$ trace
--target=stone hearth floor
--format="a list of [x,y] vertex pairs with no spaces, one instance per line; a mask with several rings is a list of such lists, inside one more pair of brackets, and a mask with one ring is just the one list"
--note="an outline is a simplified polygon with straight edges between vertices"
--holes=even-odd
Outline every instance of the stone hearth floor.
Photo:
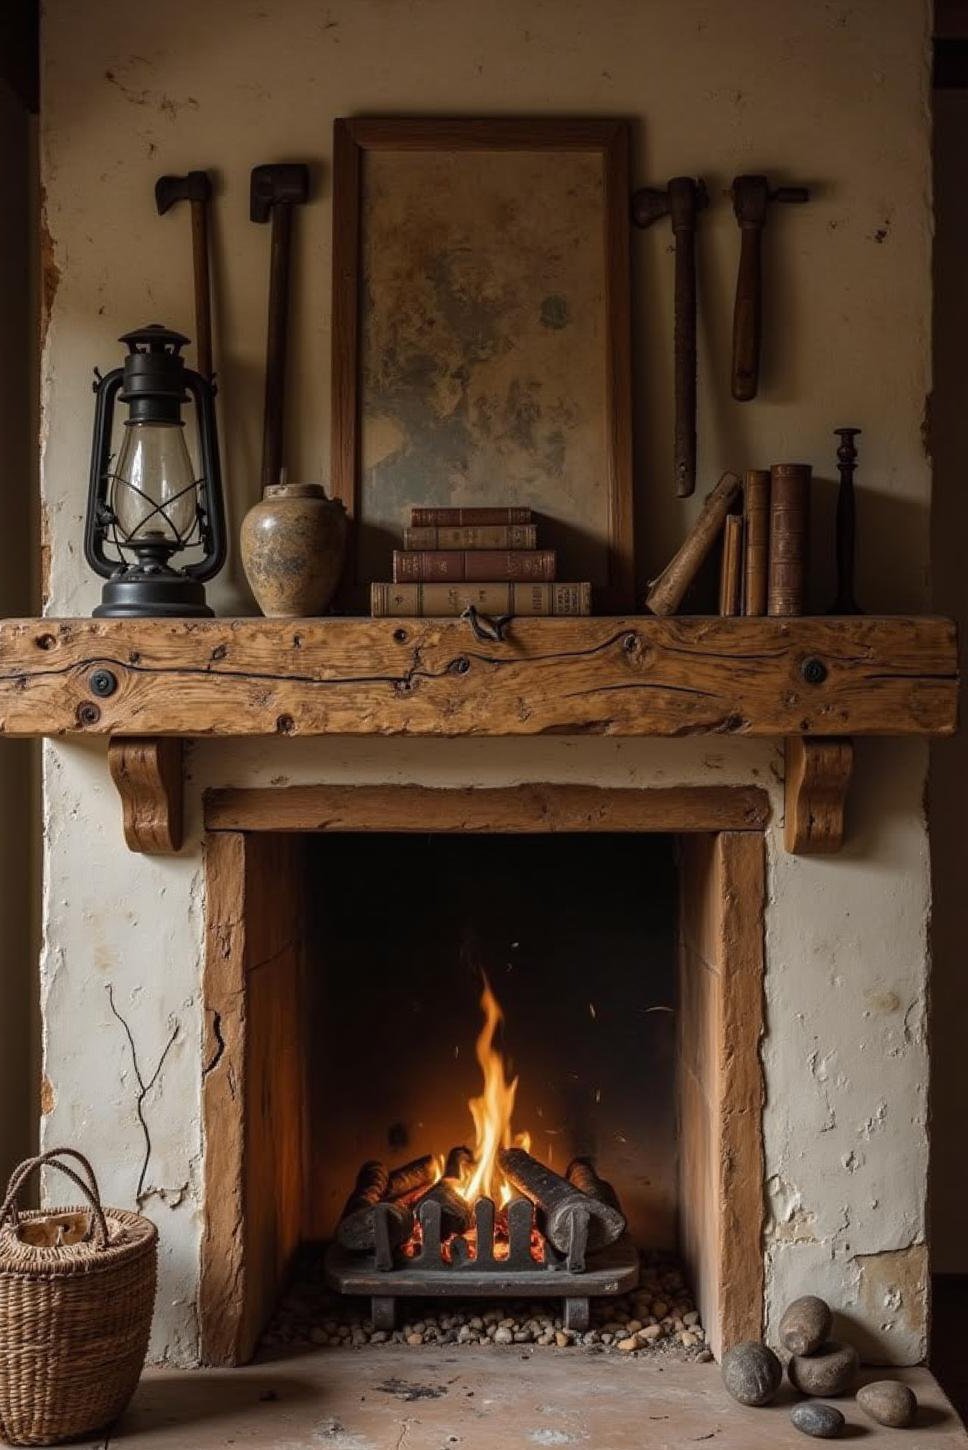
[[[190,1450],[229,1446],[244,1450],[534,1450],[538,1447],[583,1447],[587,1450],[684,1450],[707,1443],[711,1450],[795,1450],[811,1443],[788,1421],[793,1392],[785,1392],[774,1406],[759,1410],[743,1408],[727,1397],[716,1365],[674,1361],[633,1364],[609,1355],[577,1359],[573,1352],[516,1347],[465,1349],[376,1347],[364,1351],[324,1350],[259,1362],[242,1370],[182,1372],[156,1369],[146,1374],[130,1410],[108,1439],[89,1442],[92,1450]],[[922,1406],[920,1423],[909,1431],[884,1430],[867,1421],[851,1399],[838,1401],[851,1425],[844,1439],[859,1441],[869,1450],[967,1450],[968,1436],[930,1372],[921,1369],[896,1372],[915,1389]]]

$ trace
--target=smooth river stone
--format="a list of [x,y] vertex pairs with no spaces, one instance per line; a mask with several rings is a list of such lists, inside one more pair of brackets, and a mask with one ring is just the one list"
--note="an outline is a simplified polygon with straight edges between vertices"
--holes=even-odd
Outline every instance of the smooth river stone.
[[912,1424],[917,1410],[918,1404],[915,1394],[908,1386],[897,1381],[883,1380],[864,1385],[858,1392],[856,1397],[859,1405],[870,1418],[882,1425],[895,1428],[903,1428]]
[[828,1340],[832,1325],[832,1313],[826,1302],[817,1296],[807,1295],[796,1299],[786,1309],[779,1323],[779,1337],[784,1347],[793,1355],[812,1355]]
[[735,1345],[722,1358],[722,1375],[725,1386],[734,1399],[747,1406],[764,1406],[773,1400],[782,1381],[782,1366],[777,1356],[766,1346],[753,1340]]
[[830,1439],[839,1437],[846,1423],[844,1415],[835,1407],[814,1401],[808,1401],[796,1405],[791,1411],[790,1417],[794,1426],[803,1433],[814,1438],[825,1438]]
[[838,1341],[828,1340],[817,1353],[811,1356],[792,1356],[788,1366],[788,1374],[791,1382],[801,1393],[811,1396],[826,1397],[846,1392],[852,1388],[859,1366],[859,1357],[854,1346]]

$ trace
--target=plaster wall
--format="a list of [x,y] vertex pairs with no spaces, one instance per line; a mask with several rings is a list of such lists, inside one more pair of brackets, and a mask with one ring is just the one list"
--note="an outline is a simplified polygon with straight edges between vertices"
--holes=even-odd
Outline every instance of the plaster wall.
[[[247,221],[248,168],[267,159],[315,161],[316,199],[299,217],[290,413],[292,474],[325,479],[328,454],[329,154],[332,116],[357,112],[615,114],[635,122],[635,182],[702,172],[717,203],[702,223],[701,494],[722,469],[798,457],[817,468],[818,606],[830,595],[831,428],[853,422],[865,429],[859,590],[868,609],[924,607],[930,477],[919,434],[929,377],[930,180],[926,91],[928,6],[920,0],[807,6],[788,0],[725,6],[712,0],[526,0],[449,0],[193,4],[119,10],[105,0],[51,0],[45,18],[43,166],[47,195],[49,324],[44,355],[43,490],[51,554],[48,612],[88,614],[98,595],[79,548],[91,420],[90,367],[115,365],[119,332],[151,319],[192,330],[187,216],[155,217],[151,186],[161,172],[217,168],[217,346],[224,444],[234,527],[256,493],[268,235]],[[909,1362],[924,1354],[925,1290],[927,850],[922,803],[927,750],[916,742],[861,742],[848,849],[833,861],[790,859],[780,848],[781,758],[771,743],[736,740],[646,742],[554,739],[510,741],[300,740],[198,744],[189,754],[189,842],[173,861],[127,855],[102,748],[93,740],[46,746],[45,1004],[46,1138],[79,1142],[94,1151],[111,1200],[130,1203],[144,1168],[143,1204],[161,1226],[163,1265],[154,1354],[189,1364],[196,1352],[195,1298],[201,1213],[199,980],[203,910],[199,828],[201,790],[211,785],[326,780],[498,785],[533,779],[634,786],[708,781],[766,784],[774,797],[767,941],[767,1282],[771,1325],[792,1292],[825,1292],[848,1312],[870,1357]],[[635,239],[639,540],[642,575],[656,571],[677,543],[698,503],[676,504],[671,481],[671,235],[661,228]],[[818,185],[813,203],[771,216],[764,389],[753,405],[728,401],[729,324],[738,234],[721,190],[736,172],[757,170]],[[252,610],[234,560],[212,595],[221,613]]]

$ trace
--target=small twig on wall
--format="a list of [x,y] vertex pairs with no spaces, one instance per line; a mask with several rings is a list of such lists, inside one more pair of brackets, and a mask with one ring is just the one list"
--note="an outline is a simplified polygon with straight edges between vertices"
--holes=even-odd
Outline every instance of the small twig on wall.
[[122,1026],[130,1048],[135,1076],[139,1090],[136,1102],[136,1113],[145,1140],[145,1152],[137,1187],[136,1200],[139,1208],[143,1206],[145,1182],[152,1151],[152,1145],[149,1127],[143,1111],[146,1098],[158,1081],[169,1053],[177,1038],[179,1027],[176,1023],[153,1072],[147,1082],[143,1077],[132,1032],[128,1023],[116,1008],[112,984],[108,984],[106,989],[112,1014]]

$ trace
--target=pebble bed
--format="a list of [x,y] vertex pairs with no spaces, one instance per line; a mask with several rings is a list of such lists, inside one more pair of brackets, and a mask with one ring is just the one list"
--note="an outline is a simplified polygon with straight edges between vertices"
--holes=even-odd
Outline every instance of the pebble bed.
[[335,1295],[325,1287],[320,1257],[306,1258],[264,1337],[263,1346],[269,1350],[311,1345],[330,1348],[363,1349],[368,1345],[533,1346],[620,1354],[632,1358],[664,1353],[707,1361],[711,1359],[699,1315],[677,1262],[668,1256],[643,1253],[639,1288],[614,1298],[591,1300],[592,1327],[585,1333],[564,1328],[560,1300],[400,1300],[400,1327],[393,1331],[377,1330],[367,1315],[370,1301]]

